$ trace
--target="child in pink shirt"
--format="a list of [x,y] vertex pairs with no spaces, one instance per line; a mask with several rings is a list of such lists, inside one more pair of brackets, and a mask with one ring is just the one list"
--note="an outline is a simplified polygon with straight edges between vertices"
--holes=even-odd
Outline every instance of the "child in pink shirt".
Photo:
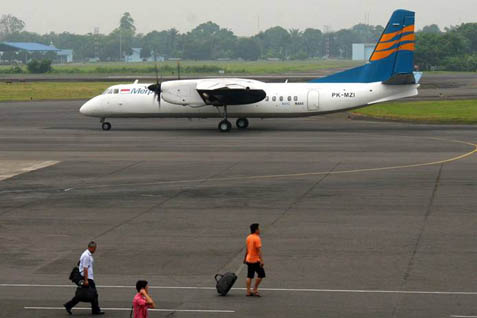
[[133,304],[134,318],[148,318],[148,308],[155,308],[155,303],[149,295],[148,286],[148,282],[144,280],[139,280],[136,284],[136,288],[138,292],[135,296],[133,300]]

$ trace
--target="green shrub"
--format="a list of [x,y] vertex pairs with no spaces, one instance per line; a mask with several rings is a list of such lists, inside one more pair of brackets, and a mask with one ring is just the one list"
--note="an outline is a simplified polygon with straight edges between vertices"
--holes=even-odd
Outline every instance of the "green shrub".
[[20,74],[24,72],[22,68],[18,65],[14,64],[16,65],[13,65],[9,68],[0,68],[0,73],[3,74]]
[[52,71],[51,62],[51,60],[45,60],[47,59],[39,60],[33,59],[35,60],[31,60],[27,65],[27,68],[30,73],[38,74],[50,72]]

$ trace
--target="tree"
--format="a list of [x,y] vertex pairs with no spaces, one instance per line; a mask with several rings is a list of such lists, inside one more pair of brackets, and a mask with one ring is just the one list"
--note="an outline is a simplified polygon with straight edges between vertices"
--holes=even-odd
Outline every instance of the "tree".
[[346,58],[350,59],[352,55],[352,43],[356,43],[357,39],[353,31],[349,29],[343,29],[337,32],[336,32],[332,42],[331,49],[331,55],[337,57],[342,58]]
[[9,14],[7,15],[3,15],[0,19],[0,39],[2,39],[6,36],[17,33],[21,32],[24,28],[25,27],[25,23],[20,19]]
[[290,41],[288,45],[288,58],[293,59],[304,59],[307,57],[306,48],[304,43],[303,34],[304,33],[297,29],[290,29],[289,32],[290,37]]
[[457,32],[451,31],[452,32],[440,33],[418,33],[416,39],[415,64],[419,66],[423,70],[429,70],[434,67],[443,66],[445,60],[453,56],[460,56],[465,55],[465,53],[469,51],[469,41],[463,36]]
[[441,33],[441,31],[438,25],[434,24],[423,27],[423,29],[419,32],[426,33]]
[[125,12],[121,18],[120,21],[120,27],[119,27],[121,31],[129,32],[130,33],[135,34],[136,28],[134,24],[134,20],[130,14],[129,12]]
[[260,58],[261,53],[260,48],[257,42],[253,39],[245,37],[241,38],[238,39],[235,52],[235,56],[241,58],[245,60],[256,60]]
[[[112,31],[110,35],[118,39],[117,45],[120,61],[125,57],[123,56],[132,54],[132,49],[136,28],[134,24],[134,20],[131,16],[129,12],[125,12],[120,19],[119,28]],[[110,40],[108,44],[109,46],[109,50],[112,50],[112,47],[114,40]]]
[[324,55],[323,44],[323,35],[321,31],[317,29],[307,28],[303,33],[303,40],[307,55],[310,58],[317,57],[321,57]]
[[257,35],[255,37],[260,45],[262,53],[266,58],[279,58],[283,59],[287,58],[288,54],[287,50],[289,46],[290,40],[290,35],[287,30],[278,26],[270,28],[263,32],[261,32]]
[[[236,36],[229,30],[220,27],[216,24],[209,21],[198,26],[184,36],[183,51],[183,57],[197,60],[204,59],[230,58],[234,57],[236,41]],[[172,40],[173,33],[170,34]]]
[[459,33],[469,41],[470,45],[469,50],[470,48],[470,53],[477,53],[477,23],[466,23],[459,26],[455,29],[455,32]]

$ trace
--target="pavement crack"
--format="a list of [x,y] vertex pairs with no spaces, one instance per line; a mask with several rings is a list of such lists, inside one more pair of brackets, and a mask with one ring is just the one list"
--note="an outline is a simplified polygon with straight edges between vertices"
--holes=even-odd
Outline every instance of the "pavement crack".
[[[432,212],[432,208],[435,200],[440,183],[441,176],[443,167],[443,164],[441,164],[436,178],[434,184],[433,190],[428,204],[426,208],[426,212],[415,244],[409,261],[404,274],[402,282],[400,288],[404,289],[410,276],[412,269],[413,269],[417,253],[422,241],[423,235],[425,231],[429,218]],[[393,318],[396,317],[398,307],[399,307],[402,298],[400,295],[393,309],[392,316]]]
[[[282,218],[298,203],[302,200],[312,191],[334,171],[335,171],[337,167],[342,163],[338,162],[333,168],[328,171],[328,173],[323,175],[315,182],[302,194],[290,204],[285,209],[267,228],[270,229]],[[239,263],[243,259],[243,255],[245,252],[245,246],[242,246],[235,254],[232,259],[222,266],[217,272],[223,272],[227,268],[231,268],[235,264]],[[241,271],[242,267],[241,265],[236,272]]]
[[310,193],[323,181],[335,171],[337,167],[342,163],[340,162],[339,161],[336,165],[325,174],[323,175],[315,182],[301,195],[296,199],[290,203],[278,217],[271,223],[270,222],[270,227],[272,227],[290,211],[297,204],[301,201]]
[[[170,197],[163,200],[155,204],[143,211],[134,215],[131,217],[123,221],[118,223],[106,230],[102,232],[95,237],[96,241],[99,238],[104,236],[110,233],[124,225],[125,225],[142,216],[165,204],[170,201],[174,200],[174,199],[190,190],[190,188],[183,188]],[[215,177],[225,172],[240,163],[240,160],[231,165],[209,176],[202,180],[199,184],[206,183],[210,179]],[[126,166],[123,170],[127,168]],[[129,167],[133,165],[127,166]]]
[[119,168],[108,173],[97,177],[94,179],[100,178],[107,177],[117,173],[122,172],[126,170],[143,162],[144,161],[138,161],[123,167]]

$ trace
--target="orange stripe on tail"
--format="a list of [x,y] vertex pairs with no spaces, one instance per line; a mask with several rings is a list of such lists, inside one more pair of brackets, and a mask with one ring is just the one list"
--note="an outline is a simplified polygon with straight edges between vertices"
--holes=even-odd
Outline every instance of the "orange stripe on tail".
[[405,27],[401,30],[392,33],[384,34],[383,34],[379,42],[387,42],[391,40],[395,37],[401,34],[406,33],[414,32],[414,25],[410,25],[410,26]]

